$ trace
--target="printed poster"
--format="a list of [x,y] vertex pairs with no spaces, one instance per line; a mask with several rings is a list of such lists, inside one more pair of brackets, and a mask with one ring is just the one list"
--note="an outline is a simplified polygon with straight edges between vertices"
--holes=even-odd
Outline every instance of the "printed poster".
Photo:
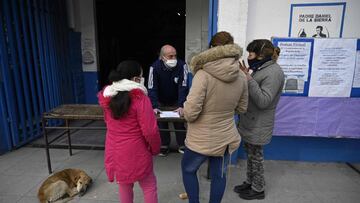
[[278,61],[277,61],[280,66],[284,72],[285,76],[285,83],[283,93],[293,93],[300,94],[304,93],[304,85],[306,81],[307,83],[308,77],[311,49],[311,42],[282,41],[280,41],[277,46],[281,49],[280,55]]
[[356,56],[357,40],[355,39],[314,39],[314,49],[312,69],[312,73],[310,81],[309,93],[309,97],[350,97],[353,82]]
[[96,72],[97,70],[96,53],[95,40],[92,38],[84,38],[86,37],[82,38],[82,63],[83,71],[90,72]]
[[360,88],[360,51],[357,51],[356,56],[356,61],[355,70],[353,84],[353,88]]
[[289,33],[289,37],[304,37],[327,38],[338,38],[342,37],[343,21],[344,16],[345,12],[346,3],[321,3],[317,4],[292,4],[291,7],[290,26]]

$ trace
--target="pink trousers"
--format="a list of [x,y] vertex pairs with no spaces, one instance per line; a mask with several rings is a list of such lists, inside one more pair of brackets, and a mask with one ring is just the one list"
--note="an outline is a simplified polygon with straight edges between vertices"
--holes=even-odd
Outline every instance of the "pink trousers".
[[[138,182],[143,192],[144,198],[144,203],[158,203],[157,192],[157,185],[156,178],[153,171],[147,176]],[[133,191],[133,189],[134,183],[128,183],[130,184],[124,183],[118,183],[119,187],[119,198],[121,203],[133,203],[134,196]]]

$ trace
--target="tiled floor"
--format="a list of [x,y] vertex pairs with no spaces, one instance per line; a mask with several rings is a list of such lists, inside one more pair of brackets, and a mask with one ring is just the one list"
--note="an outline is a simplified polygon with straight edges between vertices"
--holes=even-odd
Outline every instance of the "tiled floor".
[[[249,202],[257,202],[302,203],[304,202],[349,203],[360,202],[360,175],[345,164],[339,163],[319,163],[284,161],[265,161],[266,185],[266,200]],[[0,203],[32,203],[38,202],[36,197],[37,191],[41,183],[48,175],[44,148],[39,148],[24,147],[0,156]],[[105,203],[118,202],[117,184],[108,183],[106,177],[103,166],[103,150],[74,150],[74,155],[70,157],[67,149],[50,149],[53,168],[57,171],[66,168],[82,168],[94,179],[94,183],[84,196],[73,199],[70,203]],[[160,203],[175,203],[188,202],[178,198],[178,194],[184,191],[182,183],[180,167],[181,154],[172,153],[167,157],[155,157],[155,167],[158,183],[158,194]],[[245,175],[245,161],[239,161],[238,165],[230,167],[230,174],[228,178],[227,188],[223,199],[223,203],[248,202],[239,198],[232,190],[233,186],[242,182]],[[199,177],[201,202],[208,202],[210,182],[205,178],[206,170],[205,165],[200,168]],[[136,183],[135,190],[135,203],[143,202],[141,191]]]

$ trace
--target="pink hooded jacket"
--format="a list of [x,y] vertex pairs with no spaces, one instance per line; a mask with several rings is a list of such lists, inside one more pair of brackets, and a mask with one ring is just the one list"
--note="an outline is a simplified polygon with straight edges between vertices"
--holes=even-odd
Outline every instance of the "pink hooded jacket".
[[113,182],[115,177],[117,182],[126,183],[132,183],[142,179],[150,173],[153,169],[153,156],[158,154],[160,150],[160,146],[161,142],[156,118],[153,112],[150,100],[140,89],[134,89],[129,92],[131,100],[131,104],[128,111],[124,116],[117,120],[112,117],[112,113],[109,104],[112,97],[104,97],[102,90],[98,94],[99,103],[104,112],[104,118],[107,128],[105,147],[105,167],[109,182]]

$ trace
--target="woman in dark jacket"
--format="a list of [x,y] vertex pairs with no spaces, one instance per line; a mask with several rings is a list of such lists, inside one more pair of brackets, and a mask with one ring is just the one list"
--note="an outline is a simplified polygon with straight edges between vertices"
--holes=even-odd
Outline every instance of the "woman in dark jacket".
[[249,92],[249,100],[248,109],[246,113],[240,115],[239,132],[243,139],[247,157],[247,180],[241,185],[235,186],[234,191],[238,193],[241,198],[246,199],[265,199],[265,194],[264,164],[263,146],[269,143],[271,140],[274,124],[275,110],[283,89],[284,81],[284,74],[281,68],[276,62],[277,57],[280,49],[276,49],[270,41],[265,39],[259,39],[251,42],[247,47],[249,54],[248,59],[249,69],[245,68],[242,64],[241,68],[247,76]]

